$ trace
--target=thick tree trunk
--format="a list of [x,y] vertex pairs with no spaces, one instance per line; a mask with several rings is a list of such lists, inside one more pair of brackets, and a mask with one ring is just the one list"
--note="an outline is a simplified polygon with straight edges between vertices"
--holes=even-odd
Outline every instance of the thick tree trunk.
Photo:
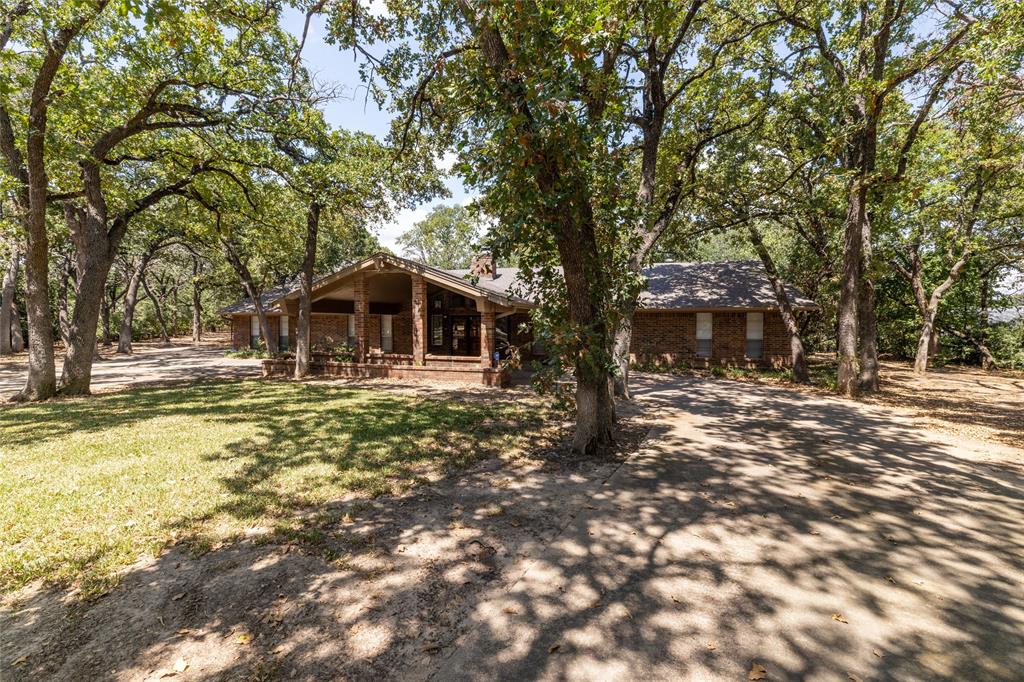
[[134,315],[138,301],[138,291],[145,269],[148,265],[148,258],[144,255],[132,273],[125,291],[123,312],[120,329],[117,353],[131,354],[133,350],[132,346],[133,334],[132,330]]
[[582,346],[575,359],[577,414],[572,449],[578,453],[591,455],[605,451],[613,442],[612,428],[616,417],[612,392],[612,375],[606,363],[611,359],[614,336],[607,327],[599,302],[605,286],[600,279],[604,272],[600,262],[590,205],[585,196],[577,196],[575,201],[567,201],[567,206],[575,209],[561,214],[557,245],[566,285],[570,321],[582,335]]
[[929,308],[925,313],[920,334],[915,358],[914,369],[915,373],[923,374],[927,371],[928,362],[935,333],[934,322],[936,313],[935,309]]
[[67,351],[65,355],[59,389],[62,395],[88,395],[90,391],[92,362],[96,354],[96,344],[101,300],[105,294],[105,287],[112,261],[106,250],[79,250],[79,274],[78,291],[72,313]]
[[859,364],[858,391],[868,393],[877,391],[879,386],[879,371],[877,337],[877,317],[875,307],[875,286],[873,270],[873,251],[870,216],[866,215],[862,225],[861,269],[858,293],[859,338]]
[[310,362],[310,326],[312,289],[321,205],[314,200],[309,206],[307,216],[307,227],[305,241],[305,248],[300,281],[300,293],[296,335],[295,378],[300,379],[308,375]]
[[774,292],[781,316],[790,338],[792,369],[794,381],[801,383],[809,383],[809,376],[805,354],[799,329],[788,294],[776,268],[770,253],[764,244],[760,233],[755,225],[748,223],[748,229],[751,241],[760,258]]
[[867,220],[866,205],[866,186],[858,179],[853,181],[848,189],[842,272],[840,282],[841,288],[838,315],[837,350],[838,359],[837,380],[837,390],[840,394],[849,396],[856,395],[858,388],[858,354],[859,326],[858,303],[860,298],[861,252],[862,248],[863,222]]
[[2,294],[0,294],[0,355],[9,355],[13,352],[12,335],[11,331],[16,321],[14,301],[18,273],[21,255],[16,247],[12,252],[2,284]]
[[[15,400],[42,400],[55,396],[57,388],[48,284],[48,242],[45,223],[45,205],[38,214],[29,216],[28,245],[25,264],[26,270],[26,306],[28,321],[29,362],[26,384],[19,394],[15,396]],[[45,203],[46,183],[33,201],[40,204]]]
[[615,419],[614,403],[609,388],[609,381],[607,377],[589,373],[583,376],[577,376],[576,400],[576,422],[572,448],[577,452],[584,454],[596,454],[606,448],[613,442],[611,429]]
[[152,303],[157,321],[160,328],[161,338],[162,342],[166,344],[170,344],[170,336],[162,311],[161,306],[157,298],[153,293],[149,286],[145,273],[142,273],[141,282],[146,295]]

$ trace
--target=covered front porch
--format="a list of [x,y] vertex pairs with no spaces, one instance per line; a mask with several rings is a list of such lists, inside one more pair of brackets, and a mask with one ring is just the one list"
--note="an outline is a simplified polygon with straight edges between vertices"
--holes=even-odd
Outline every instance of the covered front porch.
[[[312,353],[311,369],[315,374],[368,378],[431,379],[472,382],[489,386],[502,386],[506,381],[499,362],[509,351],[518,326],[527,320],[528,303],[488,289],[450,273],[382,254],[318,281],[314,287],[310,334]],[[263,364],[264,375],[290,374],[295,366],[292,358],[283,357],[266,360]],[[298,294],[286,295],[280,303],[289,319],[298,319]]]

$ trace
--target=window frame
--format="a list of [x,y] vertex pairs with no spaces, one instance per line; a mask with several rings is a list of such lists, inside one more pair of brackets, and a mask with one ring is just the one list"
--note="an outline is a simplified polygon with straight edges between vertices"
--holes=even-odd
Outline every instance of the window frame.
[[[764,355],[764,315],[763,311],[751,311],[746,313],[745,350],[745,357],[749,359],[763,359]],[[756,336],[752,336],[752,326],[751,322],[755,319],[760,319],[757,324],[753,325]]]
[[[703,359],[710,359],[713,355],[714,323],[713,313],[709,312],[697,312],[695,315],[695,357]],[[702,337],[702,319],[707,320],[706,329],[706,337]]]
[[[393,339],[393,315],[389,314],[380,314],[380,346],[383,353],[392,353],[394,348]],[[387,329],[387,334],[385,334],[385,326]],[[387,338],[387,343],[384,342]]]
[[290,325],[288,315],[281,315],[279,318],[278,341],[278,349],[281,351],[285,351],[290,349]]
[[258,348],[259,341],[261,337],[261,333],[258,315],[250,315],[249,334],[249,342],[250,348]]

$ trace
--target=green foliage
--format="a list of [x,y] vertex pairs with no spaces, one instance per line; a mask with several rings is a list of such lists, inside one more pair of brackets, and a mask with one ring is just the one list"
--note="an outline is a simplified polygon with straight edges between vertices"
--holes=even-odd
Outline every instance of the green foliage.
[[480,232],[476,218],[470,209],[460,206],[436,205],[423,220],[416,223],[412,229],[399,236],[397,241],[405,257],[440,268],[451,269],[466,268],[475,254],[476,244],[480,237]]

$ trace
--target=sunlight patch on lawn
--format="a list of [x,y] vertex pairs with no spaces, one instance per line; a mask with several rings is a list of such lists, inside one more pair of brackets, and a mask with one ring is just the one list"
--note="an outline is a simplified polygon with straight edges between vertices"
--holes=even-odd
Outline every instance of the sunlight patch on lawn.
[[56,584],[78,583],[84,594],[102,592],[115,582],[118,571],[180,539],[188,540],[199,548],[232,538],[254,526],[293,527],[296,513],[352,493],[368,496],[404,490],[425,476],[458,468],[486,456],[526,447],[544,428],[545,416],[537,404],[526,406],[497,398],[480,401],[427,399],[384,392],[281,382],[227,382],[172,389],[141,389],[83,399],[14,407],[0,411],[0,495],[5,501],[0,513],[0,591],[11,591],[39,577]]

